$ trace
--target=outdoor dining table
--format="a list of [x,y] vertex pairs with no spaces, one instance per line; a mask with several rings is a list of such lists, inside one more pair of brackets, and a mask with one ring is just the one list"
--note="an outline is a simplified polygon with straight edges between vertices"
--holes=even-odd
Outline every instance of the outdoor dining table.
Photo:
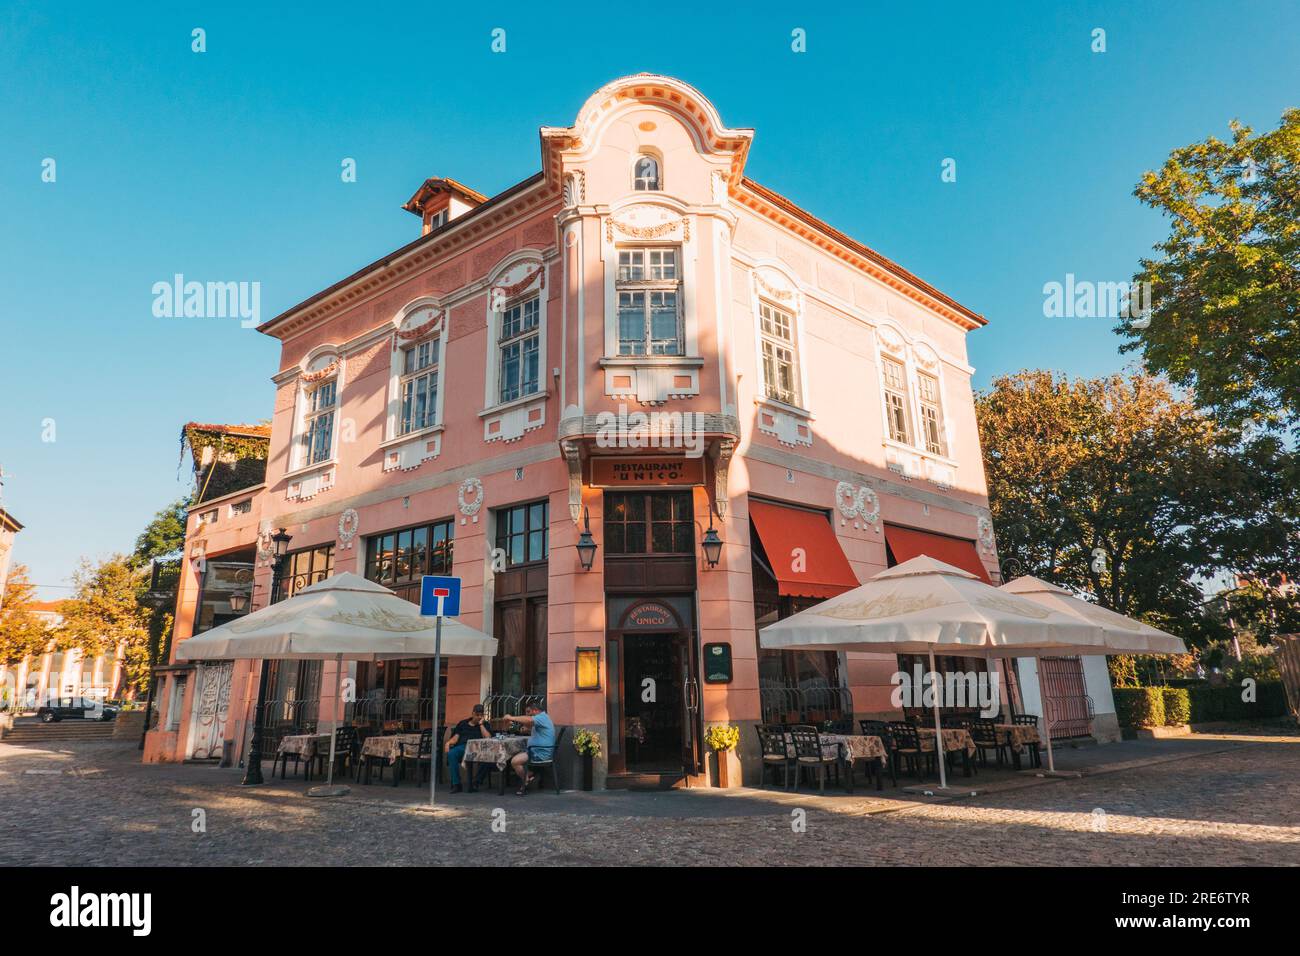
[[473,764],[488,763],[494,764],[501,773],[499,793],[504,796],[507,774],[510,761],[513,756],[526,750],[529,737],[520,735],[508,735],[466,740],[462,763],[466,780],[473,781],[476,768],[469,765]]
[[[277,749],[277,759],[286,755],[294,756],[306,762],[306,779],[310,779],[312,763],[317,756],[319,748],[323,747],[327,752],[330,738],[330,734],[302,734],[283,737]],[[284,779],[287,768],[287,761],[282,761],[281,766],[281,778]]]
[[1021,770],[1021,753],[1027,745],[1041,744],[1041,739],[1036,727],[1027,725],[998,723],[994,726],[999,734],[1005,734],[1012,753],[1013,765],[1016,770]]
[[[851,767],[856,759],[875,760],[879,762],[880,770],[887,766],[889,757],[882,739],[878,736],[843,734],[819,732],[819,740],[824,757],[843,761]],[[793,758],[795,754],[792,734],[785,734],[787,755]],[[882,775],[878,770],[876,774],[876,790],[882,789]],[[848,789],[852,792],[851,775]]]
[[[976,754],[977,748],[968,730],[957,728],[942,728],[944,753],[960,751],[963,761],[963,772],[966,777],[972,776],[973,767],[971,758]],[[917,727],[922,749],[928,751],[933,750],[935,745],[935,732],[933,728]]]
[[[367,737],[361,748],[361,763],[364,768],[363,784],[369,784],[370,776],[370,762],[365,758],[372,757],[382,758],[390,765],[396,764],[402,754],[403,746],[418,752],[421,736],[419,732]],[[393,784],[397,783],[397,774],[394,770]]]

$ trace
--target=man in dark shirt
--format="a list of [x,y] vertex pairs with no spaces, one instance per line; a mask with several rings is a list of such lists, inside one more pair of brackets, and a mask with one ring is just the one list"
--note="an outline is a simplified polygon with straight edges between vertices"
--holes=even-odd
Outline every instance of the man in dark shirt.
[[[480,704],[475,704],[470,718],[460,720],[447,740],[447,755],[451,785],[450,793],[458,793],[462,791],[461,780],[461,767],[468,740],[491,737],[489,722],[484,718],[484,707]],[[490,772],[490,764],[479,764],[470,788],[471,792],[475,791]]]

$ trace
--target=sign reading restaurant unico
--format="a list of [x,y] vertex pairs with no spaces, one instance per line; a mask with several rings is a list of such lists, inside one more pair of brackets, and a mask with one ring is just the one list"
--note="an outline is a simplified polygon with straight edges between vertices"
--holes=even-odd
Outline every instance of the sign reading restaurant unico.
[[631,486],[688,486],[704,484],[703,459],[671,456],[658,457],[608,457],[591,459],[592,471],[590,484],[595,487],[620,488]]

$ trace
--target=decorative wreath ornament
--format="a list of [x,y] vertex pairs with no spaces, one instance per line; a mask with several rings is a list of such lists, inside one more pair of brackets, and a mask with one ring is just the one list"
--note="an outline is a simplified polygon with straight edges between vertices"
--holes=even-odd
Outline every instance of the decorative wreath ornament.
[[857,489],[856,502],[856,509],[859,515],[866,521],[873,524],[878,520],[880,513],[880,505],[879,498],[874,490],[866,486],[862,486]]
[[334,359],[330,363],[318,370],[311,372],[304,371],[300,376],[302,383],[311,384],[323,380],[333,375],[338,371],[339,365],[338,359]]
[[846,481],[841,481],[836,484],[835,494],[836,506],[842,516],[846,519],[851,519],[857,514],[858,508],[856,493],[853,485]]
[[989,517],[985,516],[980,516],[977,522],[977,533],[979,540],[985,551],[991,552],[994,545],[994,531],[992,523]]
[[348,507],[340,516],[338,523],[338,540],[346,547],[351,547],[351,541],[356,535],[359,528],[359,513],[354,509]]
[[[484,493],[481,480],[475,476],[466,479],[460,484],[458,492],[458,504],[460,512],[467,516],[477,515],[483,503]],[[467,500],[467,495],[472,495],[473,501]]]

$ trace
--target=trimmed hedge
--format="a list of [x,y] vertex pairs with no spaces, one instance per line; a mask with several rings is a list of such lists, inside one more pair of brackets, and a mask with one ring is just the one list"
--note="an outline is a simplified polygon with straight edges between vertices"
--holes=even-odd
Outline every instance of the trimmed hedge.
[[1261,682],[1256,685],[1256,701],[1248,702],[1242,700],[1243,690],[1240,686],[1215,687],[1205,686],[1188,688],[1191,724],[1224,721],[1264,719],[1285,716],[1288,712],[1284,686],[1279,682]]
[[1164,713],[1164,726],[1182,726],[1190,723],[1191,708],[1189,692],[1186,688],[1174,687],[1166,687],[1162,689]]
[[1158,727],[1164,725],[1165,715],[1163,688],[1140,687],[1138,688],[1116,688],[1112,691],[1118,721],[1121,727]]

